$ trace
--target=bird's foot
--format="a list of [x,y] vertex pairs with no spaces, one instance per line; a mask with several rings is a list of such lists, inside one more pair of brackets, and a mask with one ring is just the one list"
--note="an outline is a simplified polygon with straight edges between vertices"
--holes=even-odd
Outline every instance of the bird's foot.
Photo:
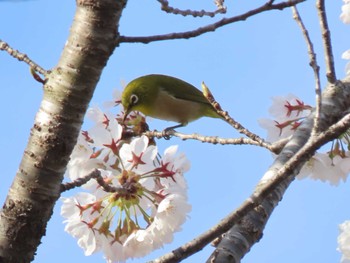
[[175,130],[174,131],[173,127],[171,127],[164,129],[162,132],[162,136],[165,140],[169,140],[174,134]]

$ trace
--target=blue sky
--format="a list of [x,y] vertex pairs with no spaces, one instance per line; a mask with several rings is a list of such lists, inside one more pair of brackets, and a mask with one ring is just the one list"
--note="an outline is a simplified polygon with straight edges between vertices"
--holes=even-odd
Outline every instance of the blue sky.
[[[258,126],[257,119],[267,117],[272,96],[294,93],[309,104],[314,105],[314,78],[309,63],[305,44],[299,29],[292,18],[291,9],[260,14],[245,21],[230,25],[194,39],[167,41],[146,44],[122,44],[115,51],[103,73],[91,103],[95,105],[110,99],[114,88],[122,89],[122,85],[139,76],[152,73],[161,73],[178,77],[198,87],[204,80],[224,108],[246,127],[264,137],[267,133]],[[324,183],[307,180],[296,180],[291,185],[281,203],[275,210],[265,230],[263,238],[241,262],[300,262],[339,262],[340,254],[336,251],[338,230],[337,225],[350,217],[348,202],[350,195],[348,182],[335,187]],[[138,259],[131,262],[145,262],[173,249],[196,236],[215,224],[248,197],[272,161],[272,156],[266,150],[250,146],[216,146],[193,141],[184,142],[174,138],[168,141],[161,140],[157,142],[161,151],[173,144],[180,144],[179,150],[186,153],[192,164],[191,170],[186,175],[189,186],[189,198],[193,208],[190,217],[183,227],[183,231],[176,234],[174,242],[153,253],[145,259]],[[69,32],[75,9],[75,1],[0,1],[0,38],[30,57],[43,67],[48,69],[56,65]],[[0,186],[0,202],[4,201],[21,159],[42,95],[41,85],[32,79],[27,65],[17,61],[4,52],[0,52],[0,75],[3,96],[1,108],[3,115],[0,144],[3,174]],[[190,30],[214,21],[210,18],[195,18],[170,15],[160,11],[158,1],[135,1],[129,1],[120,23],[121,35],[140,36]],[[85,257],[82,250],[76,245],[76,240],[64,232],[63,218],[59,215],[60,201],[56,208],[34,262],[104,262],[101,254]],[[339,18],[342,1],[327,1],[328,19],[332,34],[335,61],[338,79],[343,77],[346,62],[340,58],[343,51],[349,49],[349,26],[342,24]],[[321,70],[322,84],[325,85],[323,53],[318,20],[314,0],[299,5],[299,10],[312,38]],[[238,137],[237,133],[225,123],[217,119],[203,118],[180,130],[185,133],[196,133],[226,137]],[[228,17],[253,7],[251,1],[228,1]],[[201,7],[197,1],[170,1],[180,8],[214,9],[213,0],[208,0]],[[213,249],[209,246],[184,262],[203,262]],[[150,120],[149,124],[151,128],[160,130],[170,125],[164,121]],[[264,1],[253,1],[257,5]]]

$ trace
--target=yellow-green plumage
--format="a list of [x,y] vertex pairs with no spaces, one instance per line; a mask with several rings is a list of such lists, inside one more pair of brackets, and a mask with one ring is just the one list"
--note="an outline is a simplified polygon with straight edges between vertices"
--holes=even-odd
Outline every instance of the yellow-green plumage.
[[147,116],[165,120],[177,122],[184,125],[199,118],[204,116],[216,118],[221,118],[204,96],[203,93],[190,84],[186,82],[176,78],[164,75],[153,74],[140,77],[130,82],[123,91],[122,98],[122,102],[125,112],[125,117],[133,110],[141,112]]

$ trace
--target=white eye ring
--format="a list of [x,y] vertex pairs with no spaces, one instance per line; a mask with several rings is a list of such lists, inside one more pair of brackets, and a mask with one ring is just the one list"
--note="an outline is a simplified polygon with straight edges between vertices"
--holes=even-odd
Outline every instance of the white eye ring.
[[130,101],[131,105],[136,105],[139,99],[137,95],[133,94],[130,96]]

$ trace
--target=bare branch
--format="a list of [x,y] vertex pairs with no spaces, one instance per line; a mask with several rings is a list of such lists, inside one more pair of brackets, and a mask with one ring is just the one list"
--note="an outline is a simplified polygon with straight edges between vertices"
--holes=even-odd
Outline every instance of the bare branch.
[[[166,135],[173,136],[177,137],[183,140],[187,140],[189,139],[193,140],[197,140],[204,143],[218,144],[225,145],[250,145],[261,146],[270,150],[272,149],[272,145],[266,142],[264,142],[260,143],[251,139],[243,138],[221,138],[217,136],[206,136],[195,133],[191,134],[185,134],[178,132],[174,130],[168,130]],[[164,137],[164,133],[154,130],[156,131],[149,131],[145,132],[145,135],[149,137],[155,137],[159,139]]]
[[203,93],[204,95],[214,108],[219,115],[228,123],[235,129],[240,133],[246,136],[257,143],[262,146],[266,144],[265,140],[261,138],[247,129],[242,125],[238,122],[233,119],[228,113],[228,112],[223,110],[219,103],[217,102],[207,86],[206,86],[203,81],[202,85]]
[[28,64],[31,68],[43,75],[45,76],[49,74],[50,72],[44,69],[37,64],[32,60],[25,54],[18,51],[9,46],[9,44],[5,42],[0,39],[0,50],[6,51],[8,53],[13,57],[18,59],[19,61],[23,61]]
[[60,191],[61,193],[81,186],[85,184],[92,179],[94,179],[101,175],[99,170],[96,169],[84,177],[83,178],[79,178],[72,182],[62,183],[60,189]]
[[118,192],[119,193],[127,191],[124,188],[120,187],[114,187],[105,182],[102,176],[101,177],[101,173],[98,169],[94,169],[94,170],[82,178],[79,178],[72,182],[61,184],[61,193],[65,191],[70,190],[76,187],[79,187],[85,184],[92,179],[95,179],[98,183],[104,190],[104,191],[112,193]]
[[216,1],[215,3],[217,6],[217,10],[213,12],[211,12],[203,10],[199,11],[189,10],[182,10],[169,6],[169,2],[166,0],[156,0],[161,3],[161,10],[162,10],[168,13],[175,14],[179,14],[183,16],[203,17],[204,16],[214,17],[217,14],[222,14],[226,13],[226,7],[221,2],[223,1]]
[[336,76],[334,65],[334,61],[332,48],[331,39],[331,34],[328,25],[326,13],[324,0],[317,0],[316,6],[318,10],[318,12],[320,23],[322,34],[323,43],[325,52],[326,72],[326,77],[327,75],[328,82],[333,84],[337,81]]
[[263,5],[257,8],[240,15],[228,18],[224,18],[212,24],[202,27],[200,27],[194,30],[190,31],[176,33],[172,33],[161,35],[148,36],[142,37],[138,37],[120,36],[117,40],[117,44],[122,43],[142,43],[146,44],[150,42],[166,40],[179,39],[187,39],[195,37],[209,32],[213,32],[217,29],[228,24],[234,23],[239,21],[243,21],[255,15],[266,11],[275,10],[282,10],[289,7],[296,5],[307,0],[295,0],[291,1],[282,2],[277,4],[271,4],[275,1],[268,1]]
[[314,125],[312,133],[316,133],[319,129],[319,124],[322,105],[321,102],[322,101],[321,86],[320,80],[319,69],[320,69],[317,63],[316,55],[314,51],[313,44],[311,40],[308,32],[304,24],[298,11],[296,6],[293,6],[292,9],[293,13],[293,17],[296,21],[300,28],[304,37],[307,46],[310,62],[309,66],[310,65],[313,70],[314,74],[315,82],[316,106]]

